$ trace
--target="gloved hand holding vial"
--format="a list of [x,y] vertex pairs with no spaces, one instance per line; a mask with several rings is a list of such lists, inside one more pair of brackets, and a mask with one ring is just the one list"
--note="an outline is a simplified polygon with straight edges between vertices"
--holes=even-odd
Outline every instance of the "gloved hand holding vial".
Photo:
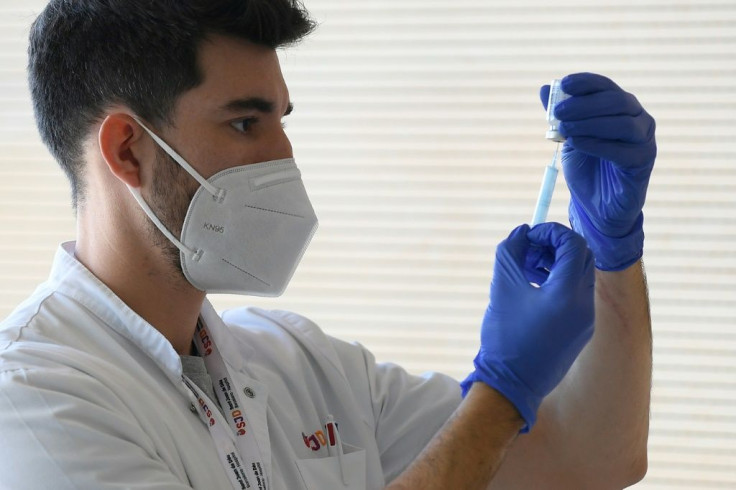
[[[569,210],[570,222],[574,230],[584,236],[595,256],[596,268],[609,271],[622,270],[639,261],[643,252],[643,207],[650,177],[656,156],[655,121],[632,94],[626,92],[608,78],[593,73],[577,73],[560,79],[559,88],[566,96],[560,94],[554,84],[541,87],[540,98],[551,117],[548,138],[557,141],[564,140],[561,156],[563,172],[571,195]],[[551,187],[546,178],[539,198],[551,196]],[[542,200],[541,212],[545,205]]]

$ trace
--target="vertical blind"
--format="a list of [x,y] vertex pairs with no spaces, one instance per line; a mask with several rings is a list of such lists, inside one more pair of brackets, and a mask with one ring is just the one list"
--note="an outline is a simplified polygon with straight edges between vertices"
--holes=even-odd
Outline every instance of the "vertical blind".
[[[322,225],[285,296],[275,299],[216,296],[212,300],[220,310],[247,304],[297,311],[313,319],[332,335],[364,343],[383,361],[398,362],[413,372],[436,369],[463,378],[478,347],[479,324],[486,304],[495,246],[515,226],[530,219],[543,170],[555,147],[543,138],[546,126],[537,93],[540,85],[570,72],[591,71],[608,75],[637,97],[658,122],[659,153],[645,210],[645,262],[648,273],[654,332],[654,378],[648,476],[635,489],[736,489],[736,183],[736,4],[733,0],[502,1],[476,0],[305,0],[321,26],[308,41],[280,55],[296,109],[287,128]],[[67,183],[37,137],[25,79],[26,43],[29,24],[46,3],[41,0],[0,0],[0,316],[4,316],[45,278],[57,243],[74,238],[74,222]],[[549,219],[566,223],[566,188],[559,182]]]

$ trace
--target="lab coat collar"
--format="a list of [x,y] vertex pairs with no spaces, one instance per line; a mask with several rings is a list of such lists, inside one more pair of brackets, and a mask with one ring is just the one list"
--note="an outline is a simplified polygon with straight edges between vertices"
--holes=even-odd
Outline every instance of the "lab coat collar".
[[163,335],[128,306],[111,290],[80,262],[75,258],[75,242],[65,242],[57,251],[50,275],[50,279],[58,293],[69,296],[86,307],[110,328],[134,344],[155,361],[175,384],[181,383],[182,370],[180,358],[168,340]]
[[[131,342],[147,355],[162,369],[175,385],[181,385],[182,369],[180,357],[171,344],[157,329],[147,322],[127,305],[111,290],[75,258],[75,242],[66,242],[61,245],[56,253],[49,280],[56,292],[70,297],[88,309],[110,328]],[[243,366],[243,354],[247,354],[249,347],[234,339],[210,303],[205,300],[200,314],[207,328],[211,331],[224,359],[234,368],[240,370]],[[235,355],[240,348],[241,355]]]
[[245,359],[252,358],[254,351],[252,346],[241,340],[240,337],[233,335],[220,316],[209,301],[205,299],[200,314],[205,326],[213,336],[214,342],[224,361],[237,371],[241,371],[244,369]]

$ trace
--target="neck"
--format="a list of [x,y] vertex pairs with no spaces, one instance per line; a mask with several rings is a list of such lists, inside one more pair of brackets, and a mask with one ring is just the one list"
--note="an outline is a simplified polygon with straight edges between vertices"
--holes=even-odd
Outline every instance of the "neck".
[[167,261],[159,249],[154,249],[147,240],[147,233],[124,226],[98,222],[91,223],[80,211],[77,229],[76,258],[134,311],[167,338],[178,354],[190,354],[192,341],[205,293],[196,289],[177,271]]

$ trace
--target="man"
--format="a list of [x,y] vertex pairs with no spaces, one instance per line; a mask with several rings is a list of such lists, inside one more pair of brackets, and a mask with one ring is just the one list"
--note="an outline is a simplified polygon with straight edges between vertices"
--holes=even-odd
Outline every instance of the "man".
[[317,225],[281,122],[293,107],[274,50],[303,38],[313,26],[300,4],[287,0],[148,1],[144,0],[52,0],[32,27],[29,72],[40,135],[70,178],[78,220],[77,240],[59,248],[49,280],[3,322],[0,332],[0,426],[5,442],[0,465],[0,485],[9,488],[144,488],[148,489],[293,488],[620,488],[639,480],[645,473],[651,350],[646,292],[640,260],[643,240],[641,211],[655,154],[654,122],[633,97],[604,77],[583,73],[564,78],[563,89],[573,97],[555,109],[565,136],[564,167],[573,198],[569,209],[576,233],[560,225],[520,226],[498,247],[490,303],[481,328],[481,345],[473,372],[461,385],[440,374],[414,378],[395,366],[377,365],[368,351],[326,336],[312,323],[293,313],[238,308],[219,317],[206,300],[206,293],[280,294]]

